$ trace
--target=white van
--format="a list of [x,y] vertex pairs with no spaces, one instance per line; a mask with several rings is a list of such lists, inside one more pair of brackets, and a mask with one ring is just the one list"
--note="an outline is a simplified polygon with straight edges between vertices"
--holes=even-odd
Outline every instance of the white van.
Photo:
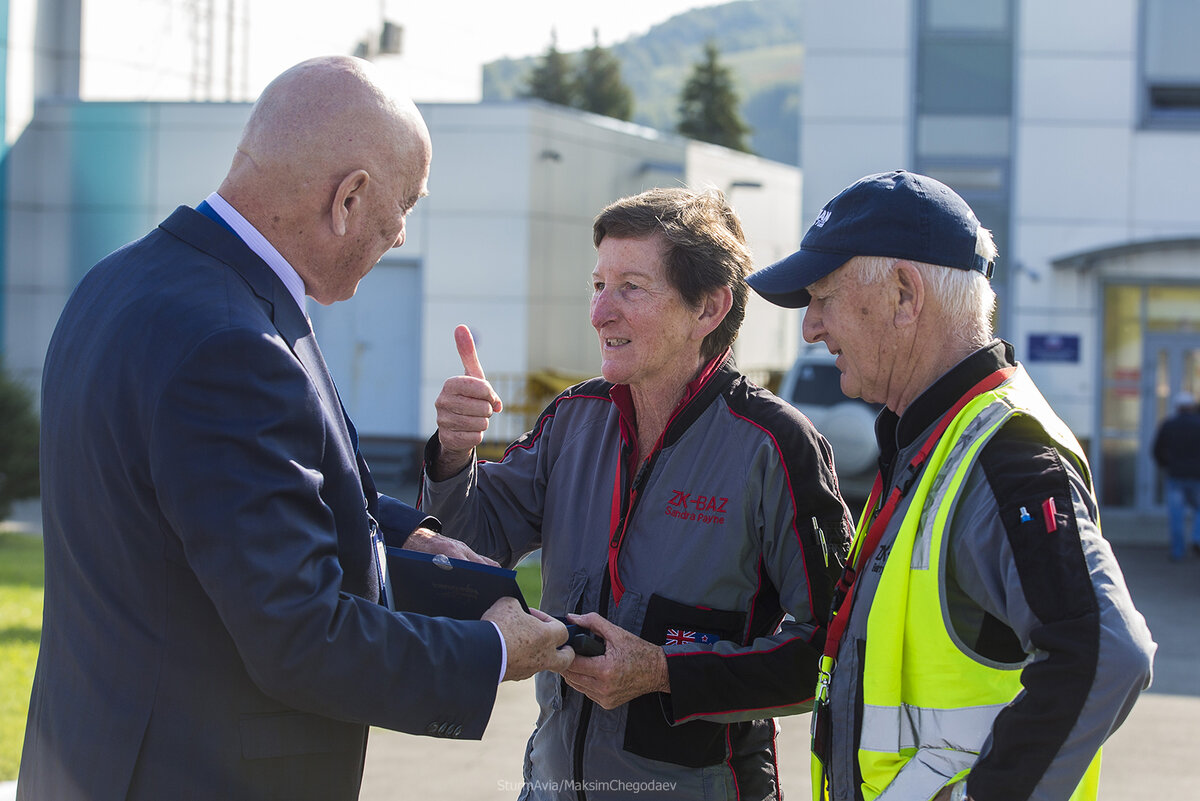
[[856,513],[869,494],[877,469],[878,450],[874,434],[874,421],[882,405],[845,397],[840,388],[840,372],[835,365],[835,358],[822,343],[806,345],[781,382],[778,395],[801,411],[829,441],[834,451],[835,467],[842,493],[852,512]]

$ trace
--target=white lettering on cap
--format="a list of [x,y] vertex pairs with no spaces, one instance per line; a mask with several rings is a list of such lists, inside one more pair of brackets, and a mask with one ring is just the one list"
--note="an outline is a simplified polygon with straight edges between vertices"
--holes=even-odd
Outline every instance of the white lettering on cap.
[[820,228],[831,218],[831,212],[827,209],[823,209],[818,215],[814,223],[814,226]]

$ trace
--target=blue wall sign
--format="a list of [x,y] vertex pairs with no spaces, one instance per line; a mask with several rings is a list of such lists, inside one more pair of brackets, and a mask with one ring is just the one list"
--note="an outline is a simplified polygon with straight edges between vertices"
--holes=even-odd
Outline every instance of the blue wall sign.
[[1079,335],[1057,334],[1030,334],[1028,342],[1028,348],[1025,358],[1031,362],[1051,362],[1078,363],[1080,359],[1080,339]]

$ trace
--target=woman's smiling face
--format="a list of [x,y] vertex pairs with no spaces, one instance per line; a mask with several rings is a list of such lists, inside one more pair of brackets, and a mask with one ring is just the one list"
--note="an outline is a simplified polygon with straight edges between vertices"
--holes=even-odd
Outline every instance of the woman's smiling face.
[[665,243],[657,235],[646,238],[618,238],[609,235],[599,243],[597,264],[592,274],[591,322],[599,337],[602,359],[602,374],[607,381],[638,387],[655,386],[683,374],[683,384],[695,372],[698,363],[703,334],[698,334],[700,310],[689,308],[668,278],[664,261]]

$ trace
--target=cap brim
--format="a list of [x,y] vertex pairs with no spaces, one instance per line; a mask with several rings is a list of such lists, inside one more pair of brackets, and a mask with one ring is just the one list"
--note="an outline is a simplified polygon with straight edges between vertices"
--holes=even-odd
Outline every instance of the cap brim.
[[803,308],[810,304],[811,297],[806,288],[834,271],[853,257],[844,254],[821,252],[802,248],[789,256],[749,275],[746,280],[753,290],[769,302],[787,308]]

